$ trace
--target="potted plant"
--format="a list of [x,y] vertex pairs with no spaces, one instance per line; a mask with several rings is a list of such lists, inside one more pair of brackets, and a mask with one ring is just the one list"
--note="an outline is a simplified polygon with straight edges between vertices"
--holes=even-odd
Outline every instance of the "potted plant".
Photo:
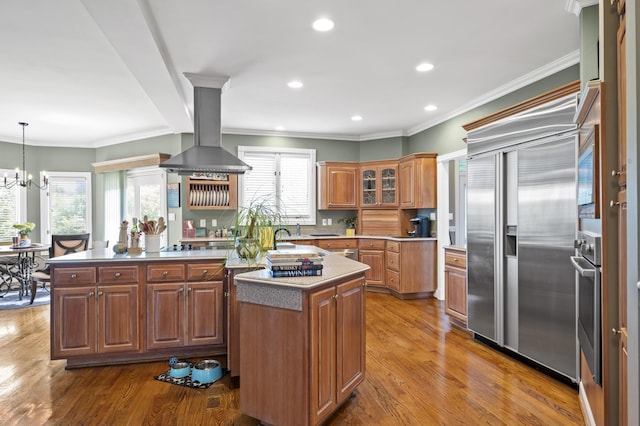
[[31,231],[35,230],[36,224],[32,222],[26,222],[19,224],[13,224],[13,228],[17,229],[20,236],[20,239],[18,245],[21,246],[31,246],[31,241],[29,237]]
[[355,235],[355,231],[357,226],[357,216],[355,213],[354,215],[339,219],[337,223],[345,223],[347,229],[346,230],[346,235]]
[[271,247],[273,243],[273,226],[280,223],[281,216],[272,202],[266,197],[253,200],[246,206],[239,206],[234,221],[234,227],[236,239],[235,246],[239,257],[243,259],[253,259],[257,258],[261,251],[265,251]]

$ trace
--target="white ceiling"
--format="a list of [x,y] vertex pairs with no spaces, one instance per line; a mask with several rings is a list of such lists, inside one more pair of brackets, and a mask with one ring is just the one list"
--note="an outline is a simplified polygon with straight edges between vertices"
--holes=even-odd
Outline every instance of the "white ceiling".
[[[222,97],[222,133],[277,134],[359,140],[413,134],[496,97],[579,62],[579,19],[569,11],[571,0],[462,0],[440,1],[418,0],[179,0],[3,0],[0,5],[0,141],[21,142],[20,120],[31,123],[26,130],[27,145],[98,147],[157,135],[192,132],[193,91],[183,72],[231,77]],[[313,21],[322,15],[334,19],[335,29],[321,34],[310,27]],[[419,74],[414,67],[424,61],[434,63],[435,70]],[[285,83],[298,78],[305,86],[293,91]],[[425,112],[427,103],[439,106],[437,112]],[[364,118],[359,123],[349,119],[356,113]],[[286,131],[274,131],[276,125],[286,126]]]

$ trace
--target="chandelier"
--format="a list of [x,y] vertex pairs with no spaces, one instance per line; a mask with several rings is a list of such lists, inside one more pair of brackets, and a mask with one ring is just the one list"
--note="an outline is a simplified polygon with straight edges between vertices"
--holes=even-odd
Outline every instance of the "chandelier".
[[16,167],[15,176],[15,180],[9,180],[6,172],[4,175],[4,184],[0,187],[8,188],[12,188],[17,185],[22,187],[29,188],[34,186],[44,191],[48,186],[49,181],[44,171],[42,184],[32,181],[32,175],[27,175],[26,168],[25,143],[25,127],[29,125],[28,123],[24,122],[17,123],[22,126],[22,179],[20,179],[20,170]]

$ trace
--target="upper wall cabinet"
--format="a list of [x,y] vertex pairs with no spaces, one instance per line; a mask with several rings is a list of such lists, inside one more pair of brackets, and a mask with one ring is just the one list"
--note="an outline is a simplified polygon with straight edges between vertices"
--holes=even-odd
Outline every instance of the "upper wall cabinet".
[[436,153],[419,153],[403,157],[399,162],[399,189],[400,207],[413,209],[424,208],[437,208],[436,161]]
[[360,198],[360,208],[379,208],[398,207],[398,201],[397,191],[398,187],[398,164],[396,160],[391,162],[373,162],[361,163],[360,170],[361,183]]
[[342,210],[357,209],[358,167],[358,163],[340,162],[318,162],[317,167],[318,199],[318,209],[331,209]]
[[237,175],[233,174],[227,174],[220,177],[227,180],[210,180],[187,178],[187,200],[188,208],[192,210],[216,210],[233,209],[237,208]]

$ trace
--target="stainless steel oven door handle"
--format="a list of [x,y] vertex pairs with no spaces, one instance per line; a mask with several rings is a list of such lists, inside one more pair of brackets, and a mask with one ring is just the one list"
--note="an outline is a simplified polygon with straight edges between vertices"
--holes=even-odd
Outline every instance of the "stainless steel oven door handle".
[[577,256],[570,256],[570,260],[574,267],[582,277],[589,278],[595,278],[596,268],[584,268],[581,264],[588,264],[588,262],[581,257]]

